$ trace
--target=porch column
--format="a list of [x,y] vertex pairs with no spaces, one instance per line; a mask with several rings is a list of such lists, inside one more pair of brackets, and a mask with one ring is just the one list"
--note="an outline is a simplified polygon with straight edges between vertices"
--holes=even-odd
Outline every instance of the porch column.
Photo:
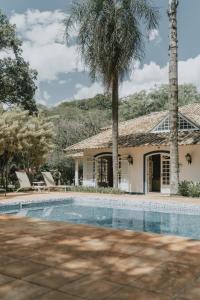
[[79,186],[79,161],[77,158],[75,161],[75,186]]

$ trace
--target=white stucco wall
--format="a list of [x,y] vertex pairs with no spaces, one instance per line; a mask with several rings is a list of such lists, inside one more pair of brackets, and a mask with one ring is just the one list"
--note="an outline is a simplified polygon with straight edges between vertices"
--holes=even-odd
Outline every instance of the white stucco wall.
[[[184,146],[180,147],[179,153],[180,161],[180,181],[186,180],[190,180],[196,182],[200,182],[200,145],[194,145],[192,146]],[[185,156],[188,152],[192,157],[192,163],[191,165],[186,162]]]
[[[129,165],[129,169],[127,173],[129,174],[129,183],[128,181],[129,188],[129,192],[139,193],[143,193],[144,179],[144,154],[155,151],[169,151],[169,147],[147,146],[146,147],[130,148],[119,149],[119,155],[126,157],[130,154],[133,158],[133,165]],[[200,145],[194,145],[190,146],[179,146],[180,168],[180,181],[185,180],[200,181]],[[86,185],[94,186],[96,182],[91,182],[91,178],[87,178],[88,174],[87,167],[87,159],[92,159],[96,154],[111,152],[111,149],[101,149],[97,150],[88,150],[84,152],[83,177],[83,184]],[[188,153],[190,153],[192,157],[192,164],[189,166],[186,160],[184,156]]]

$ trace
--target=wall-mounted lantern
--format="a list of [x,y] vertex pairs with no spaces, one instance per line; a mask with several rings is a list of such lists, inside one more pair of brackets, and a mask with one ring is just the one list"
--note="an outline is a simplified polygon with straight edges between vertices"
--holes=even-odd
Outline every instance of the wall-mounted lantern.
[[128,155],[127,160],[129,164],[129,165],[133,165],[133,157],[130,155]]
[[187,162],[189,163],[187,164],[191,164],[192,162],[192,158],[191,154],[187,153],[185,157]]

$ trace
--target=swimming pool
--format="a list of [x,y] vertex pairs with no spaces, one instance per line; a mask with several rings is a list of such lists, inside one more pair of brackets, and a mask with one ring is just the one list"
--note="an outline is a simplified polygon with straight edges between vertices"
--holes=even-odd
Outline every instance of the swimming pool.
[[123,200],[94,199],[72,198],[65,199],[53,199],[46,201],[28,201],[16,203],[0,204],[0,214],[5,214],[18,215],[32,218],[36,218],[48,220],[70,222],[80,224],[88,224],[94,226],[110,227],[115,228],[146,232],[151,232],[161,234],[169,234],[188,237],[200,240],[200,209],[198,206],[169,204],[165,203],[150,203],[138,201],[131,202],[127,200]]

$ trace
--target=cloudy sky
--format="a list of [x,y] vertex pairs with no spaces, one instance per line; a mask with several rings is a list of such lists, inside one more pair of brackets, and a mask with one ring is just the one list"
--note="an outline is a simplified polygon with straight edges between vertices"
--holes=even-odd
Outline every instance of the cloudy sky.
[[[100,82],[92,83],[85,68],[81,62],[76,50],[76,45],[72,44],[68,48],[64,40],[64,30],[62,22],[65,15],[69,13],[72,0],[0,0],[0,7],[9,17],[11,22],[17,26],[17,30],[20,37],[23,41],[23,51],[25,59],[30,62],[30,65],[38,71],[38,83],[37,101],[43,104],[50,106],[54,105],[63,101],[69,101],[73,99],[80,99],[93,96],[97,93],[104,92]],[[152,0],[153,3],[160,8],[161,16],[159,30],[152,32],[146,44],[146,56],[142,62],[136,64],[134,71],[126,81],[120,86],[120,95],[123,97],[144,89],[150,89],[156,85],[167,82],[168,62],[168,22],[166,13],[168,0]],[[180,83],[193,83],[200,89],[200,41],[199,36],[200,20],[199,16],[200,8],[200,0],[180,0],[178,20],[179,24],[179,77]]]

